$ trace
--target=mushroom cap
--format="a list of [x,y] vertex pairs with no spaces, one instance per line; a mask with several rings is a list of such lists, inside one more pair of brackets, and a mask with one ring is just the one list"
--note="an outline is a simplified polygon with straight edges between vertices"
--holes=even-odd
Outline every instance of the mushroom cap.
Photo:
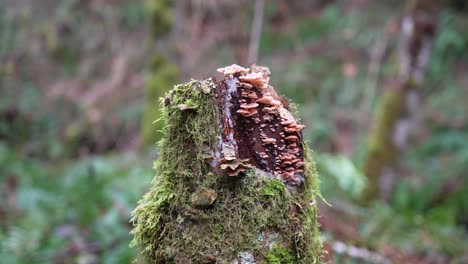
[[261,110],[266,113],[273,114],[277,113],[278,108],[276,106],[272,106],[270,107],[266,106]]
[[273,106],[280,106],[281,104],[281,102],[277,100],[275,100],[272,96],[268,95],[265,95],[265,96],[256,100],[256,102]]
[[223,170],[225,170],[229,168],[229,169],[233,170],[237,169],[237,167],[241,164],[237,161],[232,162],[219,165],[221,166],[219,167]]
[[245,104],[241,104],[240,107],[244,109],[249,109],[256,108],[260,105],[257,103],[243,103]]
[[248,94],[248,97],[251,99],[256,99],[259,97],[255,94],[257,93],[252,92]]
[[295,124],[297,125],[291,125],[284,128],[285,132],[290,133],[299,132],[306,126]]
[[296,157],[295,156],[288,153],[284,153],[280,158],[282,160],[294,160]]
[[264,138],[266,139],[262,139],[262,141],[265,145],[268,144],[272,144],[276,143],[276,139],[272,138]]
[[224,76],[229,76],[239,72],[239,73],[244,74],[248,73],[250,69],[242,67],[236,64],[232,64],[231,66],[227,66],[222,68],[218,68],[217,71],[224,74]]
[[298,168],[302,167],[306,164],[302,161],[299,161],[295,163],[295,167]]
[[287,140],[290,141],[295,141],[299,138],[298,137],[294,135],[291,135],[284,138]]
[[286,179],[290,179],[294,174],[294,172],[283,172],[281,175],[282,178],[288,180]]
[[258,86],[261,90],[265,90],[268,86],[268,79],[265,79],[263,75],[259,72],[253,72],[241,77],[240,75],[239,79],[242,81],[247,82],[254,85]]
[[243,90],[242,92],[241,90],[241,95],[243,98],[256,99],[258,98],[257,94],[253,91],[251,91]]
[[288,153],[292,154],[296,154],[299,153],[300,149],[296,147],[294,148],[290,148],[288,149]]
[[240,85],[245,88],[250,89],[254,87],[249,83],[245,82],[240,82]]
[[245,170],[241,169],[237,169],[235,170],[230,170],[226,171],[226,174],[229,176],[236,176],[241,172]]
[[304,129],[306,127],[303,125],[297,124],[296,127],[297,128],[300,130]]
[[240,109],[236,111],[238,113],[244,116],[245,117],[249,117],[255,115],[257,112],[257,110],[253,108],[254,109]]
[[290,126],[296,123],[294,120],[285,120],[280,123],[285,126]]
[[250,168],[250,165],[245,164],[238,160],[233,160],[231,161],[225,162],[220,165],[220,169],[224,171],[227,175],[232,176],[236,176],[241,172],[245,171],[248,168]]

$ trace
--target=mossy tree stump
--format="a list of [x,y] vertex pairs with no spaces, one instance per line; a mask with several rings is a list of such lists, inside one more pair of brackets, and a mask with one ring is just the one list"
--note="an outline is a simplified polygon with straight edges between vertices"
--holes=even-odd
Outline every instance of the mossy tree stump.
[[142,199],[133,213],[134,237],[132,245],[141,247],[141,254],[146,262],[153,263],[320,263],[321,246],[316,215],[317,176],[314,164],[307,149],[302,140],[302,126],[290,112],[288,100],[278,96],[268,83],[270,74],[268,68],[255,65],[248,69],[233,65],[219,70],[226,77],[218,82],[213,78],[178,85],[168,93],[162,104],[164,135],[160,143],[160,156],[155,163],[156,175],[151,189]]

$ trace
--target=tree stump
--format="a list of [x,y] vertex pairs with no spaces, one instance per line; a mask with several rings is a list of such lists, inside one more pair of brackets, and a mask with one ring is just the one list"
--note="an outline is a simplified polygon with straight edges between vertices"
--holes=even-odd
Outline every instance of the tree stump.
[[198,81],[194,80],[175,86],[161,103],[164,124],[163,137],[160,143],[160,155],[155,164],[156,175],[152,187],[139,203],[133,214],[132,222],[134,226],[132,246],[141,246],[141,257],[149,263],[320,263],[321,243],[318,229],[315,200],[318,193],[315,165],[303,140],[301,131],[304,126],[299,124],[297,117],[292,113],[288,100],[278,95],[269,83],[270,73],[268,68],[254,65],[250,69],[234,65],[217,70],[224,74],[224,79],[218,82],[214,78]]

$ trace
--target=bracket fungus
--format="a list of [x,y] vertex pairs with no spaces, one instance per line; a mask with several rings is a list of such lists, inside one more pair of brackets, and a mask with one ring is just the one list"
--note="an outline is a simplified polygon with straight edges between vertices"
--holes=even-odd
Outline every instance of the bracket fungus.
[[287,252],[292,263],[320,263],[321,245],[316,216],[317,174],[310,155],[302,141],[302,126],[290,111],[288,100],[277,95],[273,87],[269,84],[270,72],[268,68],[254,65],[248,69],[234,64],[217,70],[225,76],[219,82],[214,78],[177,85],[162,102],[164,129],[164,136],[160,144],[160,155],[155,164],[156,174],[152,187],[139,203],[133,214],[133,245],[141,246],[143,256],[148,263],[242,263],[242,256],[249,255],[254,263],[269,263],[273,244]]
[[[265,67],[255,65],[248,69],[235,65],[224,67],[217,70],[225,76],[224,86],[228,86],[224,90],[235,92],[226,96],[226,99],[231,98],[233,107],[225,114],[231,118],[230,124],[236,124],[232,128],[239,158],[250,161],[251,165],[271,173],[289,185],[300,185],[302,182],[304,152],[301,142],[303,125],[299,124],[286,106],[281,102],[287,102],[287,99],[278,96],[271,85],[269,85],[270,71]],[[278,165],[277,157],[287,157],[291,156],[290,160],[282,160]],[[255,139],[254,143],[250,145],[251,138]],[[294,169],[285,174],[288,168]]]

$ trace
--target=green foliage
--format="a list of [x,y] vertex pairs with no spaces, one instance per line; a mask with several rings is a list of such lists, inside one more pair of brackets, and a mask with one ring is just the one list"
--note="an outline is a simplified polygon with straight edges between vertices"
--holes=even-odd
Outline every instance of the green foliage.
[[327,187],[335,190],[336,185],[350,197],[357,200],[361,197],[363,191],[366,184],[367,179],[358,168],[354,165],[353,161],[344,156],[336,155],[321,154],[316,156],[319,171],[322,176],[328,179],[327,182]]
[[[7,15],[6,5],[2,2],[0,5],[0,56],[4,56],[13,50],[14,50],[15,46],[18,42],[18,36],[14,33],[19,27],[18,23],[13,23],[9,17],[8,19]],[[3,71],[0,71],[0,75],[9,73],[7,69],[3,69]]]
[[433,51],[433,55],[431,59],[429,70],[429,75],[431,79],[436,78],[442,78],[454,70],[454,62],[461,57],[467,57],[465,52],[468,47],[468,38],[464,32],[464,26],[463,21],[457,18],[455,13],[449,10],[444,10],[440,16],[439,32],[437,34],[434,44]]
[[147,12],[145,12],[145,6],[139,1],[133,1],[125,4],[120,11],[120,13],[119,17],[121,20],[122,24],[130,29],[134,29],[139,26],[140,26],[145,23],[147,19],[146,14],[147,16]]
[[70,150],[61,142],[57,140],[60,132],[59,127],[60,120],[62,116],[60,112],[41,112],[37,110],[40,109],[39,102],[45,98],[40,92],[39,88],[28,84],[23,86],[22,92],[19,95],[16,104],[13,104],[12,96],[5,92],[6,96],[0,100],[0,140],[5,140],[11,148],[21,147],[23,153],[42,159],[52,159],[67,154]]
[[384,246],[390,244],[394,245],[403,250],[407,250],[415,252],[430,252],[454,256],[462,254],[468,245],[466,238],[466,231],[455,226],[450,216],[450,209],[441,207],[432,209],[426,213],[422,214],[410,211],[399,211],[384,203],[376,202],[365,215],[366,221],[362,221],[360,227],[360,234],[367,244],[371,244],[377,247]]
[[[88,255],[102,263],[114,263],[133,259],[136,252],[127,246],[130,240],[128,222],[130,209],[137,200],[146,184],[150,181],[150,170],[144,170],[134,166],[137,159],[133,156],[121,156],[81,160],[71,163],[65,162],[55,167],[36,159],[24,158],[7,144],[1,143],[0,148],[0,166],[1,176],[2,200],[0,204],[0,212],[8,212],[0,221],[0,255],[4,261],[12,260],[8,263],[48,263],[56,258],[72,260]],[[69,255],[66,250],[78,241],[85,246],[96,245],[105,253],[101,255],[85,250]]]
[[146,5],[147,11],[150,21],[150,27],[152,31],[153,36],[159,37],[165,34],[169,31],[171,27],[173,22],[172,23],[173,18],[171,12],[172,0],[146,0]]
[[464,178],[464,174],[468,168],[468,134],[464,131],[448,127],[444,128],[437,128],[433,134],[426,141],[421,144],[416,144],[408,154],[409,158],[406,162],[407,166],[412,168],[420,173],[421,177],[401,180],[395,196],[394,203],[395,208],[405,211],[411,211],[419,213],[425,213],[432,209],[439,211],[443,211],[450,214],[449,218],[453,219],[452,224],[456,224],[457,219],[459,220],[466,219],[468,215],[468,208],[462,201],[468,197],[465,191],[466,180]]

